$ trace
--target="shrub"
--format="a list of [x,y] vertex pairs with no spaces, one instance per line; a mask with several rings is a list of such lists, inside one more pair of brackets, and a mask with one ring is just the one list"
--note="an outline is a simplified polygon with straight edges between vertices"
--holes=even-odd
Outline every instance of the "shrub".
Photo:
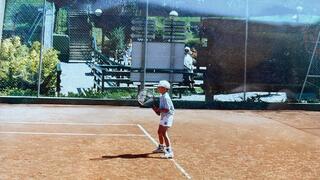
[[[25,46],[27,45],[22,45],[19,37],[12,37],[3,41],[0,48],[0,90],[11,88],[16,88],[24,90],[37,90],[38,74],[38,69],[40,57],[40,52],[41,44],[38,42],[34,42],[31,47]],[[51,49],[49,49],[44,52],[43,57],[43,63],[41,87],[41,93],[48,94],[54,87],[56,80],[56,66],[58,62],[58,51]]]
[[36,96],[37,94],[37,92],[29,89],[25,90],[17,88],[7,88],[5,89],[0,91],[0,96]]

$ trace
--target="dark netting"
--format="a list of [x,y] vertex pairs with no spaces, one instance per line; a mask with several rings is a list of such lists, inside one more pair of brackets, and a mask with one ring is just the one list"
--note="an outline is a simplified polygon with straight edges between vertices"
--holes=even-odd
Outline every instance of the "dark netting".
[[285,97],[278,101],[296,100],[303,94],[316,99],[319,94],[319,47],[315,48],[316,41],[319,30],[320,5],[314,0],[289,1],[263,0],[259,1],[227,0],[102,0],[71,0],[65,1],[51,0],[47,2],[47,7],[53,15],[54,20],[47,19],[42,27],[43,1],[12,1],[7,1],[3,34],[3,39],[15,36],[20,37],[21,43],[31,47],[34,42],[41,41],[42,28],[44,29],[44,48],[51,47],[58,51],[60,76],[56,77],[56,93],[63,96],[103,98],[120,98],[131,99],[135,97],[139,88],[143,87],[154,88],[158,81],[164,79],[171,82],[173,99],[179,100],[214,101],[261,101],[266,97],[271,99],[275,96]]
[[13,36],[19,36],[24,44],[30,43],[34,41],[40,41],[41,37],[41,33],[43,10],[43,0],[9,0],[6,2],[5,17],[3,31],[3,38],[9,38]]
[[[45,11],[44,1],[40,0],[28,0],[24,1],[20,0],[7,0],[4,15],[3,34],[0,52],[0,75],[0,94],[4,96],[34,96],[38,95],[38,92],[44,95],[53,96],[55,95],[56,87],[56,67],[58,63],[58,52],[52,49],[52,41],[54,22],[54,8],[51,3],[47,3]],[[42,63],[40,82],[39,79],[39,64],[40,58]],[[39,84],[41,88],[37,88]]]

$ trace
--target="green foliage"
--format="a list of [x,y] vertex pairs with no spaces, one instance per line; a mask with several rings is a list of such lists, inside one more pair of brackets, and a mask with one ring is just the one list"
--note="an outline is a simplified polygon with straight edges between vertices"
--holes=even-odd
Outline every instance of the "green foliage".
[[[16,88],[24,90],[37,90],[38,74],[38,68],[40,57],[40,50],[41,46],[39,42],[34,42],[30,48],[25,45],[22,45],[19,37],[12,37],[3,41],[0,48],[0,90],[11,88]],[[53,89],[56,81],[55,77],[56,71],[56,66],[58,62],[58,51],[51,49],[44,52],[43,59],[42,78],[41,85],[42,93],[47,94]]]
[[186,43],[187,46],[192,47],[198,47],[196,48],[201,47],[201,43],[202,44],[200,40],[200,38],[187,38]]
[[67,26],[67,10],[63,8],[60,8],[58,12],[57,13],[56,22],[56,26],[55,33],[60,34],[67,34],[68,27]]
[[149,17],[150,20],[154,20],[155,22],[155,32],[156,40],[159,40],[157,41],[161,40],[164,34],[164,25],[165,17],[155,16],[157,17]]
[[[192,47],[199,47],[201,43],[200,40],[199,36],[199,32],[197,32],[195,26],[199,26],[198,25],[200,22],[200,18],[198,17],[178,17],[174,19],[178,21],[184,21],[186,25],[185,27],[186,29],[185,36],[186,34],[186,44]],[[162,40],[163,35],[165,34],[164,29],[165,26],[164,23],[167,18],[165,17],[157,16],[153,16],[155,17],[149,17],[150,20],[154,20],[155,22],[155,30],[156,40]]]
[[0,91],[0,96],[36,96],[37,94],[37,92],[33,90],[29,89],[23,90],[24,89],[14,88],[7,88]]
[[43,0],[7,0],[6,5],[5,13],[4,28],[7,29],[16,28],[22,25],[27,23],[30,27],[32,23],[38,12],[38,8],[42,6],[43,2]]
[[87,89],[89,90],[85,90],[83,93],[77,94],[79,93],[74,93],[70,92],[65,96],[68,97],[85,98],[89,98],[108,99],[135,99],[137,94],[137,90],[135,89],[108,89],[103,92],[99,92],[92,89]]
[[111,53],[114,54],[114,57],[118,57],[118,56],[121,52],[125,50],[125,36],[124,27],[118,27],[112,30],[107,36],[108,38],[105,49],[106,51]]

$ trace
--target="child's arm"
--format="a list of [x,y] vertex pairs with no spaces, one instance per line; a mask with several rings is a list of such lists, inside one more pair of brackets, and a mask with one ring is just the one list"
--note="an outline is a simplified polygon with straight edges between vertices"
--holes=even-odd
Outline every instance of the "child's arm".
[[169,109],[159,109],[160,114],[161,112],[165,113],[169,112]]
[[163,109],[165,108],[161,109],[155,106],[152,107],[152,108],[158,116],[159,115],[161,114],[159,113],[165,113],[169,112],[169,109]]

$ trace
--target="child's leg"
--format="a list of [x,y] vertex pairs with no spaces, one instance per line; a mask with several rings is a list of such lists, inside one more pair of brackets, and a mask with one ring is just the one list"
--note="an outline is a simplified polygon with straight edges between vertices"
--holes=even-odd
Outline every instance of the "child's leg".
[[164,127],[163,125],[163,131],[162,132],[166,147],[170,148],[170,140],[168,134],[169,127]]
[[159,142],[159,146],[152,152],[155,153],[162,153],[164,152],[164,148],[163,141],[164,141],[162,132],[164,131],[162,129],[164,128],[160,125],[159,124],[158,132]]
[[172,149],[170,145],[171,144],[170,141],[168,134],[169,127],[164,127],[164,131],[163,135],[164,133],[164,138],[166,146],[164,157],[169,158],[173,158],[174,156]]
[[164,138],[163,131],[163,126],[161,125],[159,125],[158,130],[158,132],[159,144],[163,145]]

